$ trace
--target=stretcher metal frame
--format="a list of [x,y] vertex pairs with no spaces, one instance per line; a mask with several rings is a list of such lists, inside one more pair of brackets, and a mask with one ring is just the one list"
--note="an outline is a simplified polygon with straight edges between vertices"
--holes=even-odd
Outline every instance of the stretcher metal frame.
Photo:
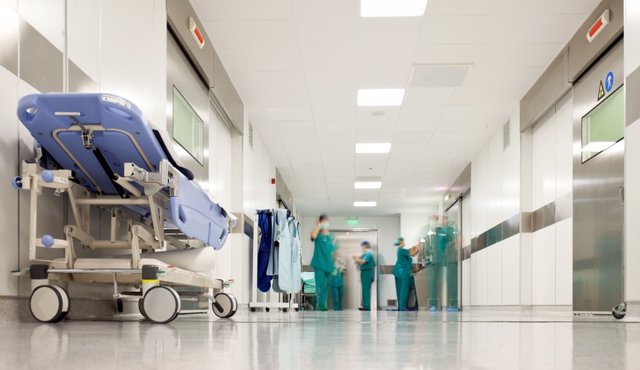
[[[96,195],[72,180],[72,171],[66,169],[48,170],[38,166],[38,155],[35,163],[23,162],[21,176],[14,178],[14,185],[21,190],[29,191],[29,259],[32,263],[30,270],[32,285],[30,308],[32,315],[38,320],[44,322],[58,322],[63,320],[69,311],[69,294],[59,285],[52,285],[50,281],[65,282],[72,281],[98,283],[112,283],[117,310],[122,313],[122,297],[127,295],[120,292],[118,284],[139,287],[139,307],[142,315],[154,322],[165,323],[173,321],[180,313],[180,298],[172,286],[187,286],[202,288],[201,295],[211,301],[213,311],[218,317],[227,318],[234,315],[239,305],[233,296],[223,291],[232,282],[214,278],[208,274],[182,269],[142,255],[142,251],[165,252],[169,245],[179,249],[189,248],[191,241],[177,231],[164,229],[164,212],[169,203],[169,197],[179,191],[178,170],[166,160],[161,160],[157,172],[149,172],[131,163],[124,163],[125,171],[124,176],[117,176],[116,182],[134,196],[128,197]],[[48,235],[37,236],[38,224],[38,201],[43,189],[52,189],[55,195],[67,197],[74,224],[64,226],[65,239],[56,239]],[[97,207],[111,211],[109,239],[95,239],[91,233],[91,207]],[[103,249],[129,250],[130,255],[120,258],[79,258],[75,251],[80,247],[94,250]],[[63,249],[64,258],[45,259],[38,256],[38,251],[44,249]],[[149,206],[149,217],[145,218],[127,208],[133,206]]]

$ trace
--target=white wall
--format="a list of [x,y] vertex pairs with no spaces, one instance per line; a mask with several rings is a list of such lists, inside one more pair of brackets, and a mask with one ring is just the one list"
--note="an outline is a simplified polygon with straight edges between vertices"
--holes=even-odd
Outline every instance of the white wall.
[[[94,81],[96,86],[90,91],[103,91],[123,96],[138,105],[147,119],[155,126],[164,127],[166,120],[166,17],[164,1],[150,0],[129,1],[119,0],[68,0],[66,18],[63,0],[21,0],[0,3],[3,27],[10,21],[17,21],[17,11],[62,52]],[[275,176],[275,168],[265,147],[256,133],[254,151],[242,150],[249,145],[240,137],[234,138],[224,125],[211,117],[209,147],[211,151],[209,189],[213,197],[231,212],[239,212],[251,208],[270,208],[275,206],[275,186],[270,185],[270,179]],[[15,109],[18,97],[38,91],[0,66],[0,116],[5,123],[0,127],[1,179],[6,184],[18,173],[19,159],[32,159],[31,149],[33,140],[16,118]],[[0,222],[4,242],[1,248],[4,256],[0,261],[0,295],[29,294],[29,278],[21,279],[20,289],[16,278],[7,278],[11,270],[29,265],[26,248],[28,215],[26,194],[20,194],[20,232],[15,213],[18,203],[18,191],[12,191],[1,194]],[[243,303],[248,300],[249,263],[250,259],[248,239],[240,234],[230,236],[229,244],[218,253],[216,274],[223,278],[235,278],[237,284],[232,289]],[[47,228],[56,235],[56,230],[62,233],[61,205],[55,203],[50,207],[44,207],[41,217],[48,222]],[[79,296],[87,294],[88,290],[72,288],[72,294]],[[243,177],[247,179],[247,195],[243,200]],[[61,197],[45,201],[60,202]]]
[[[378,229],[378,248],[377,265],[393,265],[396,261],[396,247],[392,246],[395,239],[401,235],[400,216],[397,215],[385,216],[359,217],[357,228]],[[301,217],[301,225],[300,229],[303,253],[303,265],[309,265],[313,254],[313,244],[309,236],[316,224],[318,215]],[[395,288],[395,283],[392,275],[376,275],[378,286],[378,302],[387,302],[388,299],[395,299],[396,295]],[[348,225],[346,217],[333,217],[329,214],[330,220],[331,228],[338,229],[350,229],[353,227]]]
[[[503,127],[501,126],[493,133],[487,143],[476,155],[471,168],[471,192],[469,198],[463,205],[463,217],[467,219],[468,229],[464,237],[465,243],[469,243],[471,239],[504,221],[520,213],[520,159],[519,110],[515,107],[510,119],[511,128],[510,135],[511,144],[504,150],[503,143]],[[520,236],[516,235],[473,254],[469,261],[463,262],[463,305],[519,305],[520,288]]]
[[[636,284],[640,279],[640,229],[634,225],[640,224],[640,180],[640,173],[636,170],[640,164],[640,119],[625,128],[625,221],[626,225],[625,230],[625,301],[636,303],[636,307],[640,302],[640,284]],[[624,69],[626,78],[640,67],[640,2],[632,0],[625,0],[624,39]],[[626,95],[626,103],[636,104],[638,97]]]
[[[572,171],[573,167],[573,131],[572,100],[570,94],[559,102],[552,112],[534,127],[532,136],[531,207],[530,212],[566,196],[571,196],[573,183]],[[546,227],[533,233],[531,241],[531,274],[532,290],[531,304],[536,305],[572,305],[572,250],[572,217]]]

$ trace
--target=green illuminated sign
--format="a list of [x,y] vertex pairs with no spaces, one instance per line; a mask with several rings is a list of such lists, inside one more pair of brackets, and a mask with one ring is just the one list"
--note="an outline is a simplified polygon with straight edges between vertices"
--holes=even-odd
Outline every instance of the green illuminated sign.
[[359,221],[357,217],[348,217],[347,220],[347,224],[350,226],[357,226],[359,223]]

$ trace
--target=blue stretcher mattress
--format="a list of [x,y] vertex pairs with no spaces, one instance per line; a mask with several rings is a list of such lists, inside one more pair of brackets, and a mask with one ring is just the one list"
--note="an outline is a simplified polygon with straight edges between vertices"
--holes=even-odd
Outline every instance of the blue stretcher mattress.
[[[171,197],[166,222],[177,227],[186,235],[218,249],[223,246],[228,234],[228,217],[224,209],[210,200],[206,193],[193,182],[193,175],[189,170],[179,166],[172,157],[159,133],[154,131],[143,117],[141,112],[132,102],[115,95],[95,93],[50,93],[28,95],[19,100],[17,113],[20,120],[37,142],[55,161],[62,168],[72,170],[76,181],[89,190],[99,195],[118,195],[125,198],[131,195],[114,181],[116,175],[123,175],[125,162],[130,162],[148,171],[156,171],[161,160],[167,160],[180,171],[177,194]],[[86,139],[86,132],[91,132],[90,141]]]

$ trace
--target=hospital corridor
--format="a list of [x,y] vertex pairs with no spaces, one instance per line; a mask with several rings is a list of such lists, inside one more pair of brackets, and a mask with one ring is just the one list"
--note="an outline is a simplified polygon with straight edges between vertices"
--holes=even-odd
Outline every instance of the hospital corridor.
[[0,369],[88,369],[451,369],[562,370],[640,369],[640,0],[0,0],[0,186]]

